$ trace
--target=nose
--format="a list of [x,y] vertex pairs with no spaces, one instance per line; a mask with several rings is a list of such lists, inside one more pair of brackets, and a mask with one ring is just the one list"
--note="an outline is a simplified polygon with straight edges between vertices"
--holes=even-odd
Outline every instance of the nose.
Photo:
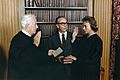
[[36,23],[36,28],[38,28],[38,25]]
[[83,27],[83,30],[85,30],[85,27]]

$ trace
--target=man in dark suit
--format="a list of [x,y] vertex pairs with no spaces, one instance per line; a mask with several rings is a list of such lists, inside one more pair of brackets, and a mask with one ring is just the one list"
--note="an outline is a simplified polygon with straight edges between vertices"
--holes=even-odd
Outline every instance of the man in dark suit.
[[[41,31],[38,31],[36,34],[36,31],[38,27],[36,23],[36,18],[35,16],[31,14],[26,14],[28,15],[24,15],[21,19],[22,30],[15,35],[12,40],[11,43],[9,51],[8,68],[8,80],[40,80],[39,67],[40,69],[39,64],[41,60],[41,54],[39,53],[39,49],[38,47],[40,43],[41,33]],[[36,35],[33,37],[32,37],[35,33]]]
[[[60,16],[56,18],[56,26],[58,30],[58,32],[51,37],[50,36],[49,43],[49,49],[48,54],[51,58],[52,61],[50,62],[53,63],[51,67],[52,69],[51,73],[50,77],[51,75],[51,80],[70,80],[71,75],[71,71],[70,66],[75,59],[76,61],[76,58],[75,57],[70,54],[72,54],[72,50],[71,46],[74,41],[76,36],[78,34],[78,30],[77,26],[74,30],[73,34],[67,31],[68,29],[67,21],[65,17],[64,16]],[[58,55],[56,56],[53,56],[55,52],[55,50],[59,49],[60,47],[60,50],[58,51],[62,52]]]

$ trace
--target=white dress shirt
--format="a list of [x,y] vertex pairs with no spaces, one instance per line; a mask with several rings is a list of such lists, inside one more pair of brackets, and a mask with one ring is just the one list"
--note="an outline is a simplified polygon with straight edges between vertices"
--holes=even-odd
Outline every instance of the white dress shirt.
[[[59,35],[61,43],[62,45],[62,35],[63,33],[59,32]],[[65,40],[67,39],[67,32],[64,33]]]

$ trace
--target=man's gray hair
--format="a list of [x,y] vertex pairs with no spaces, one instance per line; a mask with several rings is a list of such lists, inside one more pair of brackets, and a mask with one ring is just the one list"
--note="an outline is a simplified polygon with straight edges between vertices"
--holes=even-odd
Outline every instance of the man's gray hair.
[[22,15],[21,22],[22,28],[26,28],[24,27],[28,24],[31,24],[33,20],[35,17],[35,15],[31,14],[27,14],[23,16]]

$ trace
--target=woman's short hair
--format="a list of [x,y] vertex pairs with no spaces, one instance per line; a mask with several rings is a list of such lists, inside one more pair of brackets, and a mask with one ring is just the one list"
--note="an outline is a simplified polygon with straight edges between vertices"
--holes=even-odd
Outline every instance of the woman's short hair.
[[90,25],[92,30],[96,32],[98,31],[98,29],[96,21],[94,17],[90,16],[86,16],[81,20],[84,22],[88,22]]
[[35,15],[31,14],[27,14],[23,16],[22,15],[21,22],[22,28],[26,28],[24,27],[28,24],[31,24],[33,20],[35,17]]

